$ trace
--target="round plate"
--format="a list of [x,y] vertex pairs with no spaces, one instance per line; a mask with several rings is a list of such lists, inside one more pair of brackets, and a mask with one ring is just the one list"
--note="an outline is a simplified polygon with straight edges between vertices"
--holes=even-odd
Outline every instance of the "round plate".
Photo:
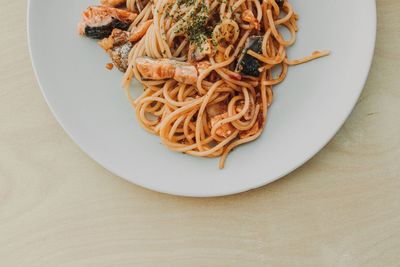
[[[289,173],[303,164],[319,151],[334,135],[351,112],[364,86],[373,56],[376,30],[376,9],[374,0],[291,0],[292,5],[300,16],[298,39],[296,43],[289,51],[289,58],[303,57],[316,50],[328,49],[332,51],[331,56],[291,68],[285,81],[274,88],[275,98],[269,113],[269,120],[262,136],[255,142],[239,147],[229,155],[224,170],[218,170],[218,159],[204,159],[169,151],[157,137],[149,134],[138,125],[134,113],[120,85],[122,74],[116,70],[108,71],[104,65],[111,60],[92,39],[78,37],[76,26],[82,11],[100,1],[72,0],[67,3],[62,0],[29,0],[28,27],[31,56],[38,81],[49,106],[64,129],[87,154],[107,169],[131,182],[156,191],[183,196],[221,196],[245,191],[265,185]],[[142,90],[136,84],[134,90]]]

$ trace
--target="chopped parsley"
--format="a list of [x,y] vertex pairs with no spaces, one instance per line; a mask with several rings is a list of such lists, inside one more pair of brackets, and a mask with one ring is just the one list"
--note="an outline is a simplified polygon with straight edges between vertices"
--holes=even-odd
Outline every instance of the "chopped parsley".
[[179,6],[186,5],[184,6],[189,6],[195,4],[195,1],[197,0],[177,0],[177,5]]
[[[190,43],[195,45],[201,48],[202,44],[211,36],[212,32],[212,27],[206,25],[209,19],[209,8],[205,1],[207,0],[201,0],[201,1],[194,10],[191,11],[187,20],[183,21],[183,25],[176,30],[176,32],[184,32],[188,39]],[[178,0],[178,5],[193,5],[196,0]]]

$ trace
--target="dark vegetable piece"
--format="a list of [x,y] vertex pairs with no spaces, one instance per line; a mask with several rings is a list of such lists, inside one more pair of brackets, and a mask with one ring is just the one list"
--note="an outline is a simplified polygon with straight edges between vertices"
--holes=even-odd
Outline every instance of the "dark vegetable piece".
[[110,56],[114,64],[121,72],[125,72],[127,70],[128,66],[128,61],[129,53],[133,46],[132,43],[128,42],[124,44],[123,45],[114,47],[109,50],[108,53]]
[[282,9],[284,4],[284,0],[276,0],[276,2],[280,9]]
[[104,39],[98,44],[108,53],[112,60],[114,65],[121,71],[124,72],[128,69],[128,60],[129,54],[133,46],[133,45],[129,40],[130,36],[129,32],[118,29],[114,29],[109,37]]
[[131,24],[123,22],[117,19],[113,19],[111,23],[108,24],[103,26],[95,27],[86,26],[85,31],[85,35],[90,38],[97,39],[102,39],[108,37],[112,33],[113,29],[129,30],[128,29],[130,25]]
[[247,53],[248,50],[251,50],[255,52],[261,54],[262,38],[261,36],[252,36],[247,39],[245,46],[239,59],[236,67],[236,71],[240,72],[242,75],[246,75],[256,77],[260,75],[259,67],[260,69],[261,65],[260,61],[248,54]]

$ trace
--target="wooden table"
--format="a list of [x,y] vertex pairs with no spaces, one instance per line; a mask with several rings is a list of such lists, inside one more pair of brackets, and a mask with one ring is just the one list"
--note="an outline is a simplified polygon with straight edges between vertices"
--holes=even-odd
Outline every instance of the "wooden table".
[[195,199],[176,197],[148,191],[112,175],[85,155],[66,135],[54,118],[43,99],[32,71],[26,40],[26,2],[21,0],[13,1],[2,0],[0,10],[1,23],[0,33],[0,266],[10,267],[19,266],[39,267],[70,266],[305,266],[400,266],[400,2],[396,0],[378,0],[378,36],[375,58],[367,85],[352,115],[334,139],[314,158],[292,174],[268,186],[250,192],[228,197],[207,199]]

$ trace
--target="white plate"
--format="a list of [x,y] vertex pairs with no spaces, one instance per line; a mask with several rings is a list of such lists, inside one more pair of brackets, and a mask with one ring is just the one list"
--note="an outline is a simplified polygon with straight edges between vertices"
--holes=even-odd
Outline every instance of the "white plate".
[[275,88],[275,100],[269,114],[269,120],[265,131],[257,141],[237,149],[229,156],[224,170],[218,170],[218,159],[202,159],[170,151],[162,145],[157,137],[150,135],[140,127],[120,85],[122,74],[117,71],[107,71],[104,65],[110,61],[107,56],[94,41],[77,36],[76,26],[82,12],[87,6],[99,2],[87,0],[29,0],[28,27],[30,48],[34,68],[43,93],[51,109],[64,129],[83,150],[105,168],[131,182],[156,191],[185,196],[219,196],[241,192],[267,184],[289,173],[310,159],[331,139],[351,112],[364,86],[372,59],[375,41],[376,25],[376,9],[374,0],[292,0],[295,9],[300,15],[298,41],[288,54],[292,58],[307,55],[317,49],[329,49],[333,51],[332,56],[291,68],[285,82]]

